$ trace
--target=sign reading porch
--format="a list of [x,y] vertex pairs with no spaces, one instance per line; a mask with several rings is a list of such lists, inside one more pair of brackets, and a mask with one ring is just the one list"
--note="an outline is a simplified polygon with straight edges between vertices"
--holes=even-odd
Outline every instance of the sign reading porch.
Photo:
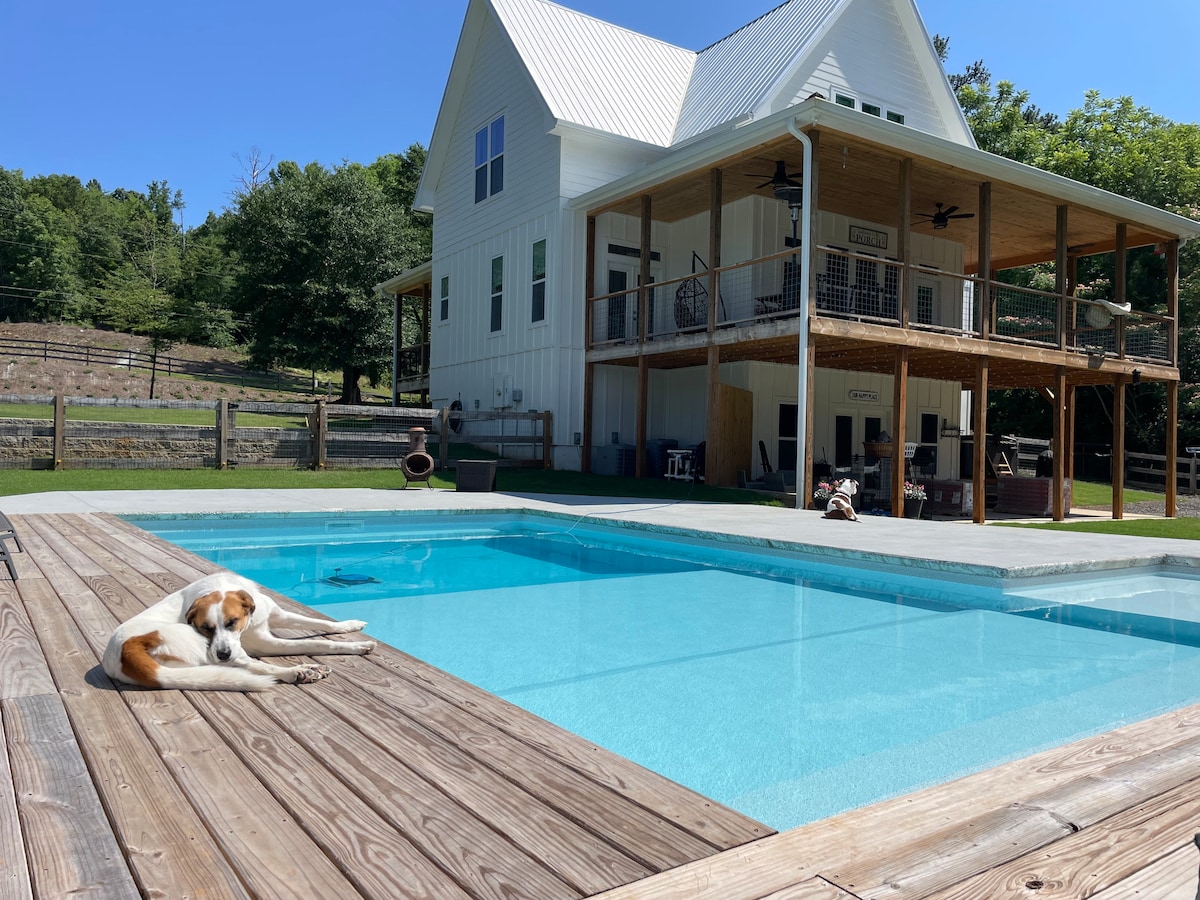
[[849,399],[852,401],[863,402],[878,403],[879,399],[879,395],[878,391],[859,390],[849,390]]
[[888,232],[870,229],[850,224],[848,240],[853,243],[878,249],[886,250],[888,243]]

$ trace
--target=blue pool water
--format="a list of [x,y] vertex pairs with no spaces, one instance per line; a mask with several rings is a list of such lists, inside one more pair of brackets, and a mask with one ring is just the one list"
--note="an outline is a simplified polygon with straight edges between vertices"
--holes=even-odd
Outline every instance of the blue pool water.
[[140,526],[337,618],[366,618],[370,634],[772,826],[785,829],[1200,700],[1200,592],[1192,579],[1159,572],[1067,580],[1005,590],[984,579],[943,581],[871,565],[837,566],[782,553],[756,553],[703,541],[667,540],[563,520],[487,516],[295,515],[135,520]]

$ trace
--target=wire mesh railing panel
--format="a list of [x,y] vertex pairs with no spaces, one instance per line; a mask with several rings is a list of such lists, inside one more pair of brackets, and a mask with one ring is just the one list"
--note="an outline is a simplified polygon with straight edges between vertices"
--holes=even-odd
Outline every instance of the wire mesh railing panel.
[[1125,355],[1142,359],[1167,362],[1171,362],[1171,340],[1170,323],[1158,317],[1145,316],[1134,312],[1125,316],[1124,333]]
[[1057,300],[1056,296],[1004,284],[992,284],[994,314],[993,333],[996,337],[1018,339],[1022,342],[1053,346],[1058,345]]
[[1104,305],[1075,299],[1072,303],[1074,312],[1071,318],[1073,325],[1069,337],[1069,346],[1078,351],[1102,355],[1111,354],[1115,355],[1118,351],[1116,326],[1113,316]]
[[604,296],[593,300],[591,306],[591,337],[593,346],[600,346],[636,342],[638,338],[638,289],[633,289]]
[[791,253],[786,259],[777,256],[724,269],[719,276],[719,316],[721,322],[742,323],[799,315],[800,290],[798,256]]

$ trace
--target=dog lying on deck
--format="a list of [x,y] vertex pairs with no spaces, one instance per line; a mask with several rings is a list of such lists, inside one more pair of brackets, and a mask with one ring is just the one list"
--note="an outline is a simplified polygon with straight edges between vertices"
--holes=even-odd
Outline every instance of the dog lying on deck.
[[858,489],[858,482],[852,479],[844,479],[838,485],[834,493],[827,502],[826,510],[823,518],[830,519],[843,519],[853,521],[860,521],[853,508],[851,499]]
[[284,639],[273,634],[270,626],[311,629],[323,633],[347,633],[361,631],[367,623],[357,620],[335,622],[286,611],[249,580],[227,571],[202,578],[167,596],[117,627],[110,637],[102,661],[103,670],[114,680],[145,687],[168,689],[255,691],[282,682],[301,684],[322,680],[331,672],[328,666],[311,664],[281,667],[254,657],[311,654],[367,654],[376,647],[373,641],[340,642],[321,638]]

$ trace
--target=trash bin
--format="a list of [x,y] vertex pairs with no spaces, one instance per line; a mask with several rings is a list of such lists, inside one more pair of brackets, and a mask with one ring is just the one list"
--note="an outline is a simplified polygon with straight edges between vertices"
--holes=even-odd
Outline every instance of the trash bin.
[[495,480],[497,464],[495,460],[463,460],[457,461],[456,474],[456,491],[490,492],[495,490]]

